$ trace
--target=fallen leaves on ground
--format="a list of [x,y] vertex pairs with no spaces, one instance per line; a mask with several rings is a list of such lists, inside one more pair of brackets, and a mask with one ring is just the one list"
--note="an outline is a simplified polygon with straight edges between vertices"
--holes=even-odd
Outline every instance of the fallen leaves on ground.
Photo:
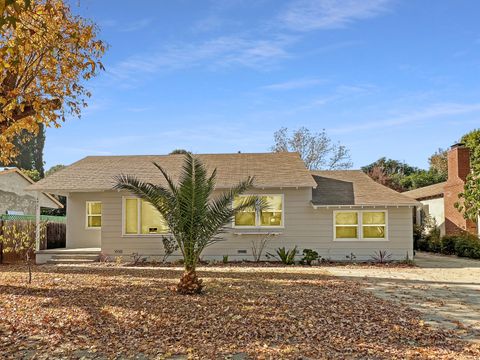
[[327,276],[315,269],[267,268],[201,268],[199,274],[206,286],[205,295],[183,296],[168,289],[177,282],[182,273],[180,268],[144,268],[107,267],[98,266],[37,266],[34,270],[33,285],[26,284],[25,268],[17,266],[0,266],[0,353],[3,358],[148,358],[167,358],[174,354],[184,354],[193,359],[224,359],[231,354],[244,353],[253,359],[390,358],[452,359],[480,357],[480,346],[460,341],[452,331],[432,328],[424,324],[418,312],[386,300],[382,300],[363,290],[358,283]]

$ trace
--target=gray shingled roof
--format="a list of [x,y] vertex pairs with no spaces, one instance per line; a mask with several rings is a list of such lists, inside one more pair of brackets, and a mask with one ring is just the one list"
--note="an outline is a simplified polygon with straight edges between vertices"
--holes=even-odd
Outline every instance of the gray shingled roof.
[[[89,156],[59,171],[29,187],[29,190],[37,190],[54,192],[99,191],[112,189],[114,183],[113,178],[120,174],[132,174],[145,181],[164,184],[163,176],[152,162],[156,162],[165,169],[174,180],[178,178],[185,155],[143,155],[141,156]],[[297,153],[259,153],[211,154],[201,154],[196,156],[203,161],[209,170],[217,169],[217,188],[228,188],[237,184],[240,180],[245,179],[249,176],[255,176],[255,186],[259,188],[288,187],[313,187],[317,185]]]
[[447,182],[443,182],[435,184],[416,189],[402,193],[404,195],[417,200],[422,199],[438,197],[443,197],[444,195],[444,190],[446,183]]
[[313,177],[318,185],[313,191],[312,203],[319,206],[338,205],[384,205],[405,206],[418,205],[417,201],[382,185],[376,182],[360,170],[333,170],[331,171],[311,171]]

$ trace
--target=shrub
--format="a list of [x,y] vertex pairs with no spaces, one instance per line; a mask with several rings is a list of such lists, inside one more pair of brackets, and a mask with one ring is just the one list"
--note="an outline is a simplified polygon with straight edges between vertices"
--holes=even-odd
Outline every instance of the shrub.
[[417,241],[415,249],[421,251],[429,251],[429,244],[427,240],[428,239],[422,238],[418,240]]
[[297,251],[297,246],[296,246],[292,249],[288,250],[287,251],[285,247],[280,248],[276,250],[276,255],[270,253],[266,254],[270,257],[273,257],[278,259],[283,263],[286,265],[291,265],[295,263],[295,258]]
[[137,265],[141,263],[145,263],[147,261],[147,257],[145,257],[141,255],[140,254],[135,252],[136,253],[132,253],[130,256],[132,260],[132,265],[136,266]]
[[468,234],[463,235],[459,237],[455,244],[455,255],[462,257],[467,257],[475,259],[480,259],[480,240],[476,236]]
[[252,240],[252,254],[255,262],[260,262],[264,250],[268,243],[271,239],[272,238],[272,234],[267,234],[259,239]]
[[441,238],[440,229],[437,227],[433,227],[426,236],[425,238],[428,244],[428,251],[435,252],[439,253],[441,250]]
[[164,249],[164,254],[162,259],[162,263],[166,262],[169,256],[171,256],[174,252],[178,250],[178,245],[176,241],[173,237],[168,237],[164,236],[163,238],[162,236],[162,242]]
[[346,259],[350,261],[352,263],[354,263],[356,259],[356,255],[352,252],[351,251],[350,255],[346,255]]
[[441,242],[441,253],[447,255],[453,255],[456,253],[455,248],[456,244],[461,238],[460,236],[454,235],[447,235],[442,237]]
[[302,259],[300,260],[301,264],[305,264],[309,266],[311,266],[313,261],[315,261],[319,259],[319,257],[318,252],[315,251],[311,249],[304,249],[303,252],[304,255]]
[[386,250],[377,250],[379,251],[375,251],[374,255],[370,258],[375,262],[380,264],[384,264],[390,261],[391,261],[392,255],[393,254],[389,254]]
[[229,260],[229,256],[227,255],[223,255],[222,262],[225,264],[227,264]]

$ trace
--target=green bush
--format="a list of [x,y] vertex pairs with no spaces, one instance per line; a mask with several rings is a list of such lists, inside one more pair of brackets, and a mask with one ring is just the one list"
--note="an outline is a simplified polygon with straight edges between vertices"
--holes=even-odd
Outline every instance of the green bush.
[[418,239],[416,245],[415,250],[424,251],[430,251],[429,248],[429,244],[427,240],[428,239],[422,238],[420,239]]
[[267,253],[267,258],[273,257],[281,261],[283,264],[288,265],[293,265],[295,262],[295,257],[297,253],[297,246],[296,246],[292,249],[288,250],[284,247],[279,248],[276,250],[276,254]]
[[311,249],[304,249],[303,252],[304,255],[300,262],[303,265],[307,264],[305,265],[311,266],[314,261],[318,260],[319,257],[318,252],[315,251]]
[[466,257],[476,259],[480,259],[480,239],[472,235],[466,234],[459,237],[455,244],[455,255],[462,257]]
[[440,229],[436,227],[434,229],[433,227],[425,238],[428,244],[428,251],[433,252],[437,252],[438,254],[441,250],[441,242]]
[[461,236],[455,235],[447,235],[442,237],[441,242],[441,247],[440,252],[443,254],[448,255],[452,255],[456,254],[455,248],[456,244],[461,238]]

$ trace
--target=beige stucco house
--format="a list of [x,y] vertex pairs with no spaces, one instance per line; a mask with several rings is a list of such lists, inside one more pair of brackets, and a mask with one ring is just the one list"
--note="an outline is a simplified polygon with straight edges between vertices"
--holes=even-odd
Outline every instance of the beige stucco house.
[[[413,258],[412,210],[418,203],[414,200],[377,183],[360,171],[309,171],[297,153],[248,153],[195,155],[206,164],[209,171],[217,170],[216,192],[220,192],[237,184],[239,180],[255,176],[255,187],[250,192],[264,197],[270,206],[261,213],[254,210],[238,214],[222,235],[222,240],[207,248],[202,256],[206,260],[214,259],[221,260],[225,254],[232,260],[252,259],[252,243],[269,236],[266,252],[271,252],[280,247],[317,250],[324,259],[344,260],[353,253],[358,260],[368,260],[377,250],[386,250],[396,259]],[[120,174],[132,174],[143,180],[158,184],[165,181],[152,162],[160,164],[173,178],[177,180],[183,161],[183,155],[168,155],[164,156],[97,156],[87,157],[29,187],[29,191],[42,191],[67,196],[67,249],[93,248],[107,256],[129,256],[134,252],[153,259],[163,255],[162,237],[168,235],[168,229],[160,215],[148,204],[126,192],[113,190],[114,177]],[[45,262],[50,257],[51,253],[38,251],[37,262]]]
[[[7,168],[0,171],[0,215],[7,214],[35,215],[37,200],[33,193],[24,189],[35,182],[33,180],[17,168]],[[38,198],[39,206],[45,208],[49,208],[56,209],[64,207],[60,202],[48,193],[38,192]]]

